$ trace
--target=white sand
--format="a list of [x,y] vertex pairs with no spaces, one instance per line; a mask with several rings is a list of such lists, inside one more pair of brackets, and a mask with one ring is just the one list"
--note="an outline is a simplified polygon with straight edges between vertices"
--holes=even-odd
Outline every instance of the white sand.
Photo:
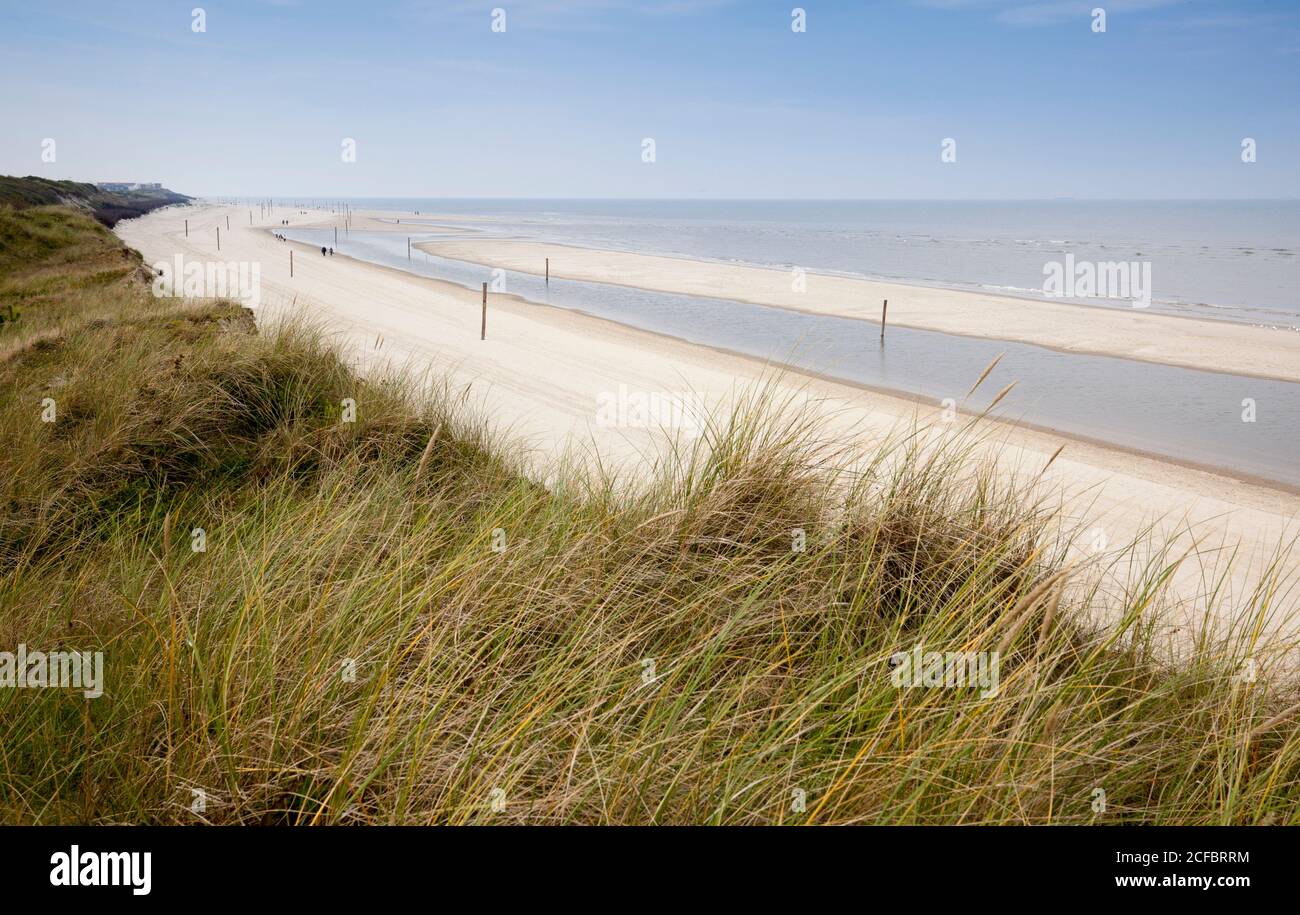
[[[756,384],[775,371],[760,362],[508,296],[491,296],[487,341],[481,341],[478,292],[337,256],[323,258],[318,248],[277,241],[263,228],[249,226],[246,208],[205,206],[168,209],[119,224],[118,234],[151,262],[185,259],[260,262],[263,317],[295,305],[333,329],[362,366],[403,365],[416,370],[432,369],[470,388],[471,402],[530,448],[539,465],[577,444],[611,462],[636,467],[648,450],[662,446],[664,435],[652,430],[606,427],[597,422],[598,397],[625,389],[634,392],[698,392],[711,405],[725,404],[737,389]],[[1214,567],[1235,549],[1235,562],[1224,586],[1236,595],[1246,593],[1281,542],[1300,535],[1300,495],[1054,434],[990,423],[1000,464],[1036,473],[1062,443],[1067,448],[1044,474],[1045,483],[1063,495],[1067,523],[1102,531],[1111,550],[1139,538],[1151,527],[1150,546],[1168,540],[1180,552],[1200,543],[1200,561],[1184,564],[1171,583],[1177,597],[1196,609],[1207,586],[1200,563]],[[840,434],[866,440],[917,418],[933,417],[935,409],[896,397],[792,373],[781,373],[779,390],[812,404]],[[1180,337],[1151,342],[1169,362],[1189,362],[1177,346],[1219,347],[1198,357],[1202,364],[1231,365],[1246,343],[1199,336],[1198,323],[1149,315],[1122,316],[1122,320],[1158,321],[1191,327]],[[332,225],[330,214],[299,215],[282,208],[260,224],[275,229],[281,217],[299,225]],[[1079,327],[1113,320],[1091,310],[1058,306]],[[552,259],[553,274],[609,281],[597,267],[558,272]],[[1111,346],[1113,327],[1091,332],[1090,341]],[[1300,569],[1300,555],[1290,555],[1284,565],[1293,578]],[[1277,598],[1286,609],[1297,606],[1296,589]],[[748,293],[760,281],[740,270]],[[295,276],[288,277],[288,249],[294,249]],[[216,253],[214,227],[221,225],[222,251]],[[1256,368],[1270,364],[1262,357],[1251,359]],[[190,237],[183,237],[184,218],[190,221]],[[360,216],[352,226],[373,228]]]

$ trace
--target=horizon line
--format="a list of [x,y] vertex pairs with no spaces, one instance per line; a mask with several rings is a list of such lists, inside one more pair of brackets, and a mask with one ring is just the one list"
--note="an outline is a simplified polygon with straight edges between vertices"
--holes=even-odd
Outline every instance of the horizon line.
[[195,199],[241,198],[253,200],[269,198],[300,198],[306,200],[397,200],[519,201],[644,202],[1141,202],[1300,202],[1300,196],[1282,197],[1093,197],[1071,196],[1036,197],[739,197],[635,197],[605,196],[597,197],[485,195],[337,195],[296,193],[242,194],[223,193],[219,194],[187,194]]

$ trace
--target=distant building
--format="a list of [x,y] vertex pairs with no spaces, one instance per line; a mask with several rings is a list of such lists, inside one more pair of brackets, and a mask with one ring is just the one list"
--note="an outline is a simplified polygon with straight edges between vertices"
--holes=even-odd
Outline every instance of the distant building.
[[125,192],[143,190],[161,190],[163,186],[158,182],[145,183],[135,182],[100,182],[95,185],[99,189],[111,192]]

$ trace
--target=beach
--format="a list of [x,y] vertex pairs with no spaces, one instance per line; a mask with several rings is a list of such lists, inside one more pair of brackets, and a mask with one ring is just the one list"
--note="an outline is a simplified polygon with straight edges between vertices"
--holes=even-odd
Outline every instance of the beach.
[[[798,372],[782,371],[764,362],[501,293],[491,294],[483,341],[480,295],[475,290],[338,255],[322,257],[319,247],[277,240],[272,234],[283,218],[295,226],[334,226],[334,213],[280,208],[263,220],[245,207],[174,207],[119,224],[116,232],[149,261],[247,261],[260,265],[259,322],[296,312],[331,329],[359,365],[372,371],[430,372],[469,389],[468,401],[503,434],[526,445],[541,475],[563,454],[637,473],[668,440],[661,429],[601,421],[597,407],[628,392],[698,395],[709,410],[725,409],[739,391],[773,383],[777,399],[812,410],[838,435],[864,442],[915,423],[942,422],[939,406]],[[787,272],[515,241],[453,239],[422,244],[438,255],[541,274],[548,256],[552,276],[737,299],[783,308],[878,320],[879,298],[890,298],[889,324],[1268,378],[1300,381],[1300,335],[1170,316],[984,296],[975,308],[970,293],[884,286],[854,279],[807,274],[807,292],[793,292]],[[986,423],[983,451],[1009,473],[1041,475],[1043,487],[1060,493],[1065,525],[1101,534],[1102,552],[1140,541],[1198,554],[1179,568],[1170,586],[1191,615],[1211,586],[1245,596],[1285,542],[1300,531],[1300,497],[1286,489],[1064,435],[999,423]],[[395,221],[404,214],[356,213],[351,229],[427,234]],[[1292,553],[1283,566],[1293,582],[1300,559]],[[289,250],[294,251],[294,275],[289,276]]]
[[[1208,0],[1088,4],[938,0],[781,6],[724,2],[343,3],[111,4],[75,0],[3,11],[9,142],[0,144],[0,738],[0,821],[75,829],[62,851],[15,829],[13,895],[73,884],[183,900],[198,882],[234,894],[254,878],[295,899],[375,893],[358,871],[386,874],[430,855],[426,837],[487,868],[556,873],[582,849],[470,854],[448,827],[597,826],[700,827],[864,826],[885,869],[924,852],[954,896],[1012,860],[1023,892],[1284,885],[1285,826],[1300,826],[1300,147],[1294,121],[1300,6]],[[84,837],[114,824],[170,827],[134,835],[127,867]],[[279,851],[240,855],[246,825]]]

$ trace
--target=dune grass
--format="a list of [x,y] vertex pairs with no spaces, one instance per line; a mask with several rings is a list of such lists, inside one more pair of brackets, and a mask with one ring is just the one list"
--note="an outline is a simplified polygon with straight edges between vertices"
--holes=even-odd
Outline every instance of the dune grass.
[[143,293],[140,284],[148,273],[138,253],[119,244],[115,237],[79,212],[57,206],[44,206],[18,210],[0,203],[0,327],[41,314],[44,327],[63,317],[86,318],[95,310],[106,307],[114,314],[119,314],[125,301],[137,301]]
[[63,180],[53,180],[30,175],[23,177],[0,175],[0,207],[20,209],[31,207],[59,207],[73,209],[81,213],[94,216],[96,220],[110,228],[120,220],[139,216],[162,206],[188,202],[191,198],[163,188],[143,188],[132,191],[110,191],[102,189],[93,184]]
[[[973,462],[961,437],[931,448],[921,433],[868,444],[851,458],[808,421],[757,392],[635,487],[571,466],[548,488],[528,479],[516,454],[447,392],[358,377],[319,335],[297,326],[258,330],[239,306],[152,298],[142,282],[77,285],[115,241],[86,218],[67,213],[65,227],[88,253],[84,263],[50,253],[77,292],[0,331],[0,648],[103,651],[107,683],[97,700],[72,689],[0,689],[0,821],[8,823],[1113,823],[1294,823],[1300,820],[1300,754],[1294,688],[1266,662],[1291,646],[1260,644],[1254,634],[1286,593],[1284,581],[1265,580],[1223,640],[1203,639],[1183,662],[1171,665],[1156,647],[1161,582],[1173,558],[1156,559],[1123,595],[1064,586],[1077,577],[1043,500]],[[998,689],[896,686],[893,668],[919,644],[926,651],[1000,652]],[[48,271],[29,264],[32,285],[48,282]],[[56,405],[56,421],[40,421],[47,398]]]

